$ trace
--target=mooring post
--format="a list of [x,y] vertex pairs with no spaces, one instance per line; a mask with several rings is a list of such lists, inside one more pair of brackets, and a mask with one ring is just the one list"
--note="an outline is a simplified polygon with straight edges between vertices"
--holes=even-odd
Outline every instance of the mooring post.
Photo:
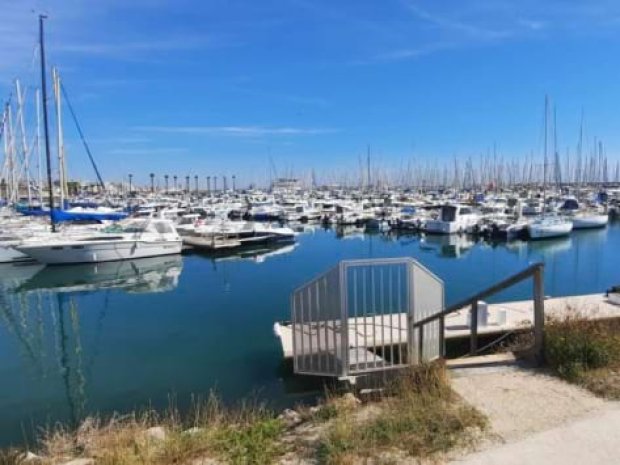
[[470,332],[470,355],[475,356],[477,352],[478,346],[478,300],[473,300],[471,307]]
[[544,274],[543,276],[544,265],[540,264],[535,271],[533,279],[534,305],[534,354],[538,363],[541,364],[544,362],[544,295]]

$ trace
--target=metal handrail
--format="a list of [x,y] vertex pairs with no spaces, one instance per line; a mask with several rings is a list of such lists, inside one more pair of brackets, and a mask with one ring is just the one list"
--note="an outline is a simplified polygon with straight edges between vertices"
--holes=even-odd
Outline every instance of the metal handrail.
[[[543,279],[544,263],[540,262],[531,265],[522,271],[511,276],[478,293],[452,305],[440,312],[412,323],[412,331],[418,329],[421,349],[424,335],[424,326],[438,320],[443,334],[445,324],[444,319],[448,315],[471,305],[471,324],[470,347],[470,355],[478,354],[478,301],[488,297],[531,277],[534,278],[533,296],[534,304],[534,328],[535,338],[534,349],[538,358],[542,357],[544,330],[544,302]],[[440,349],[445,356],[445,346]]]

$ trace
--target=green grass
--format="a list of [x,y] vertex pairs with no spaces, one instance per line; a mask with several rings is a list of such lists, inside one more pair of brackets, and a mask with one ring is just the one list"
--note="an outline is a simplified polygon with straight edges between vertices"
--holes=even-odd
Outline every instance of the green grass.
[[355,421],[354,417],[355,413],[345,413],[334,419],[319,447],[318,452],[319,462],[328,465],[342,465],[356,463],[362,463],[369,458],[384,459],[394,453],[405,453],[412,457],[428,457],[440,452],[445,452],[457,446],[469,444],[475,438],[475,432],[486,428],[486,419],[474,409],[462,403],[450,388],[444,367],[437,364],[433,364],[412,370],[389,386],[379,403],[380,407],[374,415],[370,415],[367,419]]
[[564,318],[549,319],[545,328],[545,353],[547,362],[557,375],[566,380],[583,386],[600,396],[608,398],[620,399],[620,322],[613,320],[587,320],[574,310],[570,310]]

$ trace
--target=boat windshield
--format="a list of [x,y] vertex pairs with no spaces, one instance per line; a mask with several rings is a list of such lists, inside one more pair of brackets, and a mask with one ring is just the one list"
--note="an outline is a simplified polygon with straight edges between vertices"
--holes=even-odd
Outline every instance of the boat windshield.
[[139,233],[144,232],[148,224],[148,221],[138,220],[130,220],[128,221],[116,223],[105,228],[102,232],[109,233]]
[[441,220],[445,222],[451,222],[455,221],[457,208],[453,206],[444,206],[441,210]]

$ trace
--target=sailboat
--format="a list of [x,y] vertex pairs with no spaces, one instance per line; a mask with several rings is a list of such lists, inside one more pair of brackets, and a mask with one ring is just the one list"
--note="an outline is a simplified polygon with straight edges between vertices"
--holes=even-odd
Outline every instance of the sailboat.
[[528,224],[528,231],[530,238],[534,240],[541,239],[547,239],[568,236],[571,232],[573,228],[573,223],[561,216],[554,215],[552,216],[547,216],[545,207],[546,193],[547,169],[547,145],[548,113],[548,98],[546,95],[545,101],[544,157],[543,180],[543,211],[541,217]]

